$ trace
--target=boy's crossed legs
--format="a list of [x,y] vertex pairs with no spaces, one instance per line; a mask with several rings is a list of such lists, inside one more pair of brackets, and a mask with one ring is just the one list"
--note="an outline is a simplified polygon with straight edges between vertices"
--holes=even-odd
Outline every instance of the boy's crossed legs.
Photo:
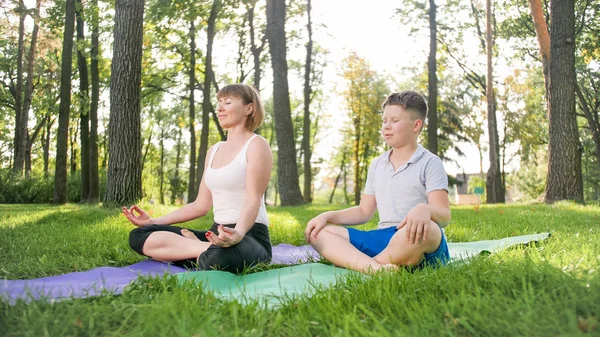
[[[382,268],[391,269],[397,269],[397,266],[419,266],[427,255],[436,254],[436,259],[440,252],[442,261],[448,258],[445,239],[439,226],[431,220],[427,227],[427,239],[420,243],[410,243],[407,238],[406,226],[396,231],[395,227],[367,232],[336,225],[327,225],[318,233],[316,238],[311,239],[310,244],[324,257],[335,265],[363,272],[374,272]],[[367,242],[371,233],[380,234],[392,236],[386,244]],[[364,245],[360,243],[361,236],[365,236]],[[355,244],[361,246],[356,248]]]

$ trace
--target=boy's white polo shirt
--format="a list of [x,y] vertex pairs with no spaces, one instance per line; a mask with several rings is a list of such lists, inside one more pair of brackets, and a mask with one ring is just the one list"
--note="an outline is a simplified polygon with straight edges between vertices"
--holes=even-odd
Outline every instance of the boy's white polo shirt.
[[380,220],[378,225],[379,229],[398,225],[412,208],[419,204],[428,202],[427,193],[436,190],[448,190],[448,178],[440,158],[429,151],[419,144],[416,150],[407,163],[395,170],[389,159],[392,149],[386,152],[372,160],[368,171],[364,194],[375,195]]

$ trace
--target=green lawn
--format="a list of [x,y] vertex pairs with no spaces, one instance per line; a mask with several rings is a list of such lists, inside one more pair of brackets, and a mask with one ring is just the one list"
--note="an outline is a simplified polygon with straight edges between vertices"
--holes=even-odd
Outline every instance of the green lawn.
[[[468,264],[458,264],[439,269],[426,269],[412,273],[405,271],[378,275],[366,280],[354,279],[306,299],[297,299],[275,309],[218,300],[212,294],[192,285],[179,285],[172,275],[148,282],[138,282],[119,296],[107,295],[95,298],[54,302],[40,301],[12,305],[0,300],[0,336],[348,336],[557,336],[600,335],[600,278],[597,274],[600,263],[600,207],[561,203],[556,205],[519,205],[452,207],[453,221],[446,231],[449,241],[472,241],[551,231],[552,237],[539,245],[511,249],[489,256],[477,257]],[[35,205],[0,205],[0,279],[26,279],[86,270],[101,266],[124,266],[144,259],[128,249],[127,234],[132,227],[117,209],[72,205],[58,207]],[[316,214],[336,207],[313,205],[301,207],[269,207],[272,243],[303,244],[303,225]],[[171,207],[145,205],[157,215],[167,213]],[[188,224],[194,228],[208,228],[211,222],[209,218]],[[375,228],[374,221],[364,227]]]

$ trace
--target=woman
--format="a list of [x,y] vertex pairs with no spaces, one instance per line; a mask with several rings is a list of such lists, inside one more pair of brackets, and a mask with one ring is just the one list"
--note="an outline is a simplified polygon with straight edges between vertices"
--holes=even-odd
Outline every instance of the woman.
[[[195,201],[169,214],[156,218],[151,217],[136,205],[129,208],[123,208],[123,212],[130,222],[139,227],[131,231],[129,241],[131,248],[139,253],[160,261],[173,262],[180,265],[191,266],[197,263],[199,269],[217,269],[240,273],[245,267],[264,262],[269,262],[272,255],[268,227],[268,220],[263,197],[270,177],[272,166],[272,154],[268,142],[263,138],[253,133],[260,125],[264,119],[264,110],[258,93],[253,87],[243,84],[233,84],[223,87],[218,93],[218,117],[220,125],[227,130],[227,140],[213,145],[207,152],[204,174],[199,189],[198,195]],[[208,231],[185,229],[172,225],[201,217],[207,214],[213,206],[214,224]]]

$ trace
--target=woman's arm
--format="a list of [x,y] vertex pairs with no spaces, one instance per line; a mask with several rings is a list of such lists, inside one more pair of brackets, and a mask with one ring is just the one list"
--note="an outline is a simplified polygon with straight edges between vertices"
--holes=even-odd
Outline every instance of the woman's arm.
[[261,137],[258,137],[250,143],[247,153],[247,161],[246,184],[244,205],[241,211],[240,216],[235,228],[243,235],[250,229],[256,220],[263,196],[265,192],[271,175],[273,158],[271,150],[266,140]]

